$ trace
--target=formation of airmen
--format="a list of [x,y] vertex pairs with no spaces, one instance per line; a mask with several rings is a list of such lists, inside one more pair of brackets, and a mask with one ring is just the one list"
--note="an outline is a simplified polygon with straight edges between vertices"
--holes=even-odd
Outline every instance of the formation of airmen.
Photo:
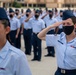
[[[7,14],[10,21],[10,27],[11,29],[10,34],[10,38],[12,45],[16,46],[15,47],[20,49],[21,47],[21,34],[23,34],[24,42],[25,50],[25,54],[27,55],[31,55],[32,49],[32,45],[33,47],[33,52],[34,56],[32,60],[33,61],[38,60],[36,61],[41,61],[42,52],[42,48],[41,44],[42,44],[41,40],[37,37],[37,34],[45,28],[48,27],[48,26],[53,24],[57,22],[61,22],[62,21],[63,13],[64,10],[57,10],[56,8],[51,10],[47,10],[49,9],[47,8],[44,10],[40,9],[42,8],[36,9],[33,10],[33,12],[30,8],[26,9],[26,10],[25,12],[22,8],[21,11],[18,9],[13,10],[12,8],[9,8],[9,11],[7,11]],[[47,34],[47,35],[54,34],[52,35],[59,34],[63,31],[62,26],[61,24],[60,26],[56,28],[52,28]],[[46,57],[50,56],[55,57],[55,51],[53,46],[49,46],[45,48],[47,48],[47,54],[44,56]],[[73,14],[76,15],[76,11],[73,11]]]
[[[76,75],[76,32],[75,34],[76,28],[76,11],[73,11],[69,9],[67,10],[62,10],[58,11],[56,8],[51,10],[49,10],[46,8],[45,10],[39,9],[34,9],[33,11],[30,9],[28,8],[25,13],[24,10],[21,10],[21,13],[19,9],[15,9],[15,11],[11,8],[9,8],[9,11],[5,11],[4,8],[0,8],[0,74],[3,75],[32,75],[32,74],[29,67],[26,57],[26,55],[31,55],[32,49],[33,46],[33,52],[34,56],[32,60],[30,61],[41,61],[42,51],[42,40],[44,40],[46,41],[47,49],[47,54],[44,56],[46,57],[50,56],[55,57],[55,53],[56,51],[57,61],[57,72],[56,70],[55,75]],[[23,34],[25,49],[25,53],[20,50],[21,46],[21,34]]]

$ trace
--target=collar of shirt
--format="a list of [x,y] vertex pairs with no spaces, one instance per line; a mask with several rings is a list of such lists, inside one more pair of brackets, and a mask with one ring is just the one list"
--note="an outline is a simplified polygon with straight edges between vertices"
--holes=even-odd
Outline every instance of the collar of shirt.
[[[63,41],[63,39],[65,39],[64,43],[66,40],[66,36],[64,32],[62,32],[60,36],[60,40]],[[68,42],[67,44],[73,44],[71,43],[76,42],[76,36],[75,38]]]
[[68,42],[68,44],[73,44],[71,43],[76,42],[76,36],[74,39]]
[[7,41],[5,45],[0,51],[0,57],[4,59],[6,56],[8,52],[10,47],[10,43]]
[[66,36],[64,32],[62,32],[59,36],[61,37],[57,40],[60,42],[64,44],[65,42],[66,44]]
[[62,20],[62,17],[58,16],[60,17],[56,18]]
[[50,20],[52,20],[54,19],[49,17]]
[[15,20],[15,16],[11,19],[10,17],[10,20],[14,21]]
[[64,39],[66,36],[64,32],[63,31],[60,35],[60,40]]
[[39,20],[41,18],[36,19],[34,16],[34,20]]

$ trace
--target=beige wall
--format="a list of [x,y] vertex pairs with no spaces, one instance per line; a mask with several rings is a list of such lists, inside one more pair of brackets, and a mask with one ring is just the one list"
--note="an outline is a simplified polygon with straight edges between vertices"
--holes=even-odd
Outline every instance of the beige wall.
[[46,0],[47,3],[52,2],[54,2],[54,0]]
[[60,3],[64,3],[64,0],[59,0],[56,2]]
[[0,7],[4,6],[3,5],[3,2],[0,2]]
[[[60,7],[61,8],[62,4],[76,4],[76,0],[25,0],[23,1],[21,0],[21,3],[28,3],[28,4],[38,4],[38,3],[41,4],[42,3],[42,4],[46,4],[47,7],[51,7],[52,9],[53,7]],[[14,0],[0,0],[1,2],[4,2],[4,3],[10,3],[13,2]],[[0,3],[0,6],[2,6],[2,3]],[[16,1],[16,0],[15,1]]]
[[0,1],[5,2],[13,2],[15,0],[0,0]]
[[65,0],[66,5],[67,4],[72,4],[70,3],[75,4],[76,4],[76,0]]
[[44,0],[40,0],[41,3],[44,3],[46,1]]
[[45,5],[48,7],[53,8],[57,7],[57,3],[49,3]]
[[31,3],[36,3],[38,1],[34,0],[29,0],[26,2]]
[[45,0],[29,0],[26,2],[31,3],[45,3]]

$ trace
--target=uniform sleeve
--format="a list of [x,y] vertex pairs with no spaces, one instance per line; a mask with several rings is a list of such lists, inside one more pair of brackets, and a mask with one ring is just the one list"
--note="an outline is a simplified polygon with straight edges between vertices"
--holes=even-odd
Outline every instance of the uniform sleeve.
[[44,23],[45,21],[46,23],[47,17],[46,15],[43,19]]
[[22,55],[22,56],[18,58],[15,65],[17,66],[15,68],[16,70],[15,69],[16,73],[15,75],[32,75],[27,61],[25,54]]
[[42,29],[46,28],[45,27],[45,23],[42,19]]
[[46,35],[46,45],[49,46],[55,46],[56,42],[56,36],[54,35]]
[[17,19],[16,25],[17,23],[17,28],[20,28],[20,21]]
[[55,23],[58,22],[58,19],[55,18],[54,21],[55,19]]
[[30,26],[31,24],[31,29],[32,27],[33,18],[30,18],[29,21]]
[[23,17],[20,18],[21,24],[23,24]]

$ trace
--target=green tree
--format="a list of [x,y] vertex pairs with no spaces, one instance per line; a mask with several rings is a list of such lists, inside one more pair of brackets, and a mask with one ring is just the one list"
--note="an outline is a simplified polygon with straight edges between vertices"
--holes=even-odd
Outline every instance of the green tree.
[[13,7],[20,8],[21,8],[21,4],[15,1],[13,3]]

